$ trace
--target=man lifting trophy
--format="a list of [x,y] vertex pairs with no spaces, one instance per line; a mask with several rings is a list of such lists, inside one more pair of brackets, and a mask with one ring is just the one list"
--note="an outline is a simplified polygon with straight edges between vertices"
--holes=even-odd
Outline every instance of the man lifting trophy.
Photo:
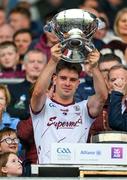
[[62,55],[63,53],[62,59],[69,62],[76,63],[83,62],[87,56],[89,52],[90,52],[95,48],[93,43],[92,42],[92,38],[97,29],[105,28],[104,27],[104,23],[98,18],[93,14],[87,11],[79,9],[69,9],[60,12],[53,17],[52,19],[44,28],[45,31],[54,32],[59,39],[61,44],[62,44]]

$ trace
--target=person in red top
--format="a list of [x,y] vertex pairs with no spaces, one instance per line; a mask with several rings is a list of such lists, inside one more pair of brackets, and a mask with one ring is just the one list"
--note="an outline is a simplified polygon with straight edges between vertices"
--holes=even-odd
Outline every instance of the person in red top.
[[20,139],[20,140],[23,145],[25,149],[25,155],[27,160],[34,164],[38,163],[37,162],[37,153],[35,144],[34,139],[33,132],[32,121],[30,117],[29,119],[22,121],[19,122],[17,128],[17,135]]

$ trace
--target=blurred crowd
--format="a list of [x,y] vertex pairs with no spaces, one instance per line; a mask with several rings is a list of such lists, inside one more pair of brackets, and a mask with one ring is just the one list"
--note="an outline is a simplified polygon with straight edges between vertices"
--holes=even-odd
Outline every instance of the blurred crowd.
[[[114,130],[127,132],[126,98],[127,92],[127,2],[124,0],[75,0],[71,1],[65,0],[0,0],[0,155],[0,176],[21,176],[22,174],[25,176],[30,176],[30,164],[32,163],[37,164],[38,154],[35,144],[33,128],[30,113],[30,99],[35,84],[40,74],[45,68],[51,57],[51,49],[59,40],[55,34],[51,32],[45,32],[43,28],[52,18],[56,14],[63,10],[74,8],[82,9],[93,13],[105,23],[105,27],[96,31],[93,37],[93,43],[100,54],[98,66],[104,78],[108,90],[109,96],[104,106],[102,111],[91,126],[87,142],[91,143],[91,136],[102,131],[110,131]],[[93,82],[93,76],[89,62],[85,61],[82,64],[82,71],[80,75],[80,83],[77,89],[74,97],[76,102],[86,100],[95,93],[95,86]],[[4,159],[9,163],[9,158],[14,160],[16,164],[14,169],[10,172],[7,170],[1,168],[6,165]],[[50,98],[55,90],[51,81],[50,87],[47,90],[47,94]],[[23,160],[23,170],[20,166],[19,160]],[[17,164],[20,168],[16,167]]]

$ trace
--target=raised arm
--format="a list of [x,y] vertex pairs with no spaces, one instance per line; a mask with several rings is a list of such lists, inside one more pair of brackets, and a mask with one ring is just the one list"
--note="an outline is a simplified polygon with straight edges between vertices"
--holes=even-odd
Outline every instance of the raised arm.
[[88,100],[88,104],[89,112],[92,117],[95,117],[99,115],[99,114],[102,110],[106,100],[107,100],[108,94],[107,88],[105,82],[105,81],[98,67],[98,62],[100,55],[100,53],[96,50],[92,51],[88,56],[88,60],[91,66],[91,70],[93,75],[93,79],[95,92],[95,95],[91,96]]
[[61,45],[59,44],[57,44],[51,48],[51,58],[48,63],[47,65],[41,73],[36,83],[32,94],[31,101],[31,107],[34,113],[35,112],[39,112],[42,108],[45,103],[46,97],[46,93],[51,80],[52,76],[55,71],[57,63],[58,63],[61,58],[62,55],[61,50]]

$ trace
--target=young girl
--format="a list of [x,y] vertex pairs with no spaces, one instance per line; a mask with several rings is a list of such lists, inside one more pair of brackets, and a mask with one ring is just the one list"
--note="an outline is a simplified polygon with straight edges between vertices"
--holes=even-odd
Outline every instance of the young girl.
[[9,152],[5,153],[4,153],[0,155],[0,176],[8,176],[6,177],[16,176],[14,177],[20,176],[22,175],[22,171],[23,171],[22,165],[18,157],[15,153]]

